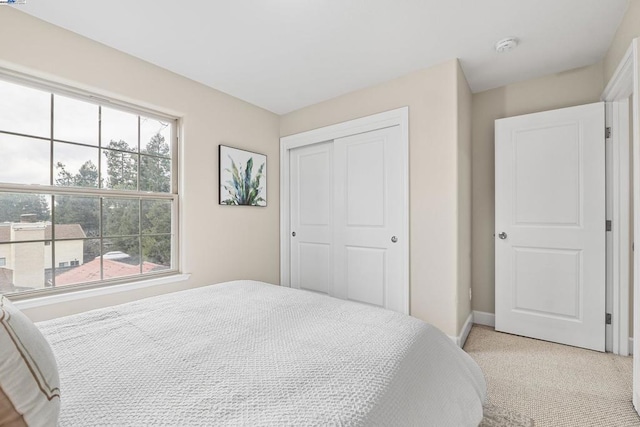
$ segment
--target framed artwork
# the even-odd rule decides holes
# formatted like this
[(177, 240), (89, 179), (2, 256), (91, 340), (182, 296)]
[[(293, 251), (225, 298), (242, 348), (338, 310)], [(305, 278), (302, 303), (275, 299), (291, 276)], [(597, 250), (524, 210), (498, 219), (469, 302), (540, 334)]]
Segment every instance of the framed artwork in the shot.
[(267, 206), (266, 182), (267, 183), (266, 155), (261, 154), (226, 146), (219, 144), (219, 204), (224, 205)]

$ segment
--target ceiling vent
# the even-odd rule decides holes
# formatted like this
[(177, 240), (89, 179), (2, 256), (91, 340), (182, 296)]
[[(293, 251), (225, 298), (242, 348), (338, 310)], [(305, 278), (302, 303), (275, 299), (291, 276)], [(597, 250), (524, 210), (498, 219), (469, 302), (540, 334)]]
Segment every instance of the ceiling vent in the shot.
[(514, 37), (508, 37), (510, 38), (506, 38), (499, 41), (495, 44), (495, 50), (499, 53), (505, 53), (510, 51), (516, 48), (518, 44), (518, 39)]

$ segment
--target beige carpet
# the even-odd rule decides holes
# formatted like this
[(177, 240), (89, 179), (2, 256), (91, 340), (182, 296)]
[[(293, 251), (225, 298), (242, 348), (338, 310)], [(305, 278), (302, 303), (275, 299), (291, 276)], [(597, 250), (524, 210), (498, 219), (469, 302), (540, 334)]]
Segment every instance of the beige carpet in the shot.
[(530, 418), (515, 412), (489, 404), (485, 404), (483, 411), (484, 418), (478, 427), (534, 427), (535, 425), (534, 421)]
[(536, 427), (553, 426), (608, 426), (623, 427), (640, 426), (640, 419), (632, 407), (632, 358), (617, 356), (495, 332), (492, 328), (474, 325), (464, 348), (481, 367), (487, 380), (488, 390), (488, 404), (533, 419)]

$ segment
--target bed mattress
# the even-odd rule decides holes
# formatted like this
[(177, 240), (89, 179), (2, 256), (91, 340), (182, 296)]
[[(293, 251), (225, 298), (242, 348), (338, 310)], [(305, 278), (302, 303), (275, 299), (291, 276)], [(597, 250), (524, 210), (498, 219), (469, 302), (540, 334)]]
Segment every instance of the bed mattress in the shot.
[(136, 426), (303, 425), (477, 426), (482, 418), (482, 406), (486, 392), (484, 377), (475, 362), (438, 329), (414, 318), (383, 309), (303, 291), (252, 281), (236, 281), (173, 293), (39, 323), (39, 327), (51, 345), (59, 366), (61, 385), (61, 403), (60, 426)]

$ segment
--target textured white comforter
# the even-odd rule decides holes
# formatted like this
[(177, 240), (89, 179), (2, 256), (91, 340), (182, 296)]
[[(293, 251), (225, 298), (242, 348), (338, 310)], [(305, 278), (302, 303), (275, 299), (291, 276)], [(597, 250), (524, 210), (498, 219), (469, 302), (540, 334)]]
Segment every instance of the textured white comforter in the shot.
[(238, 281), (174, 293), (40, 323), (38, 325), (51, 344), (59, 365), (62, 392), (60, 426), (135, 426), (303, 425), (477, 426), (482, 418), (482, 403), (485, 397), (485, 381), (478, 366), (437, 329), (418, 320), (386, 310), (306, 292), (252, 281)]

